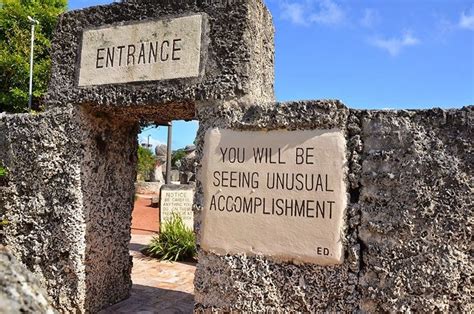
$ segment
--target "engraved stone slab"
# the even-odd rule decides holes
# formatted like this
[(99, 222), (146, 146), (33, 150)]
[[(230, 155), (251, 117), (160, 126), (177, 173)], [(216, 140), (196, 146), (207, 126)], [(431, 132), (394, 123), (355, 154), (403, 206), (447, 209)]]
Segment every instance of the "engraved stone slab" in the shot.
[(202, 15), (193, 15), (166, 20), (154, 21), (89, 30), (84, 31), (83, 35), (78, 85), (83, 86), (170, 79), (192, 77), (199, 76), (201, 52)]
[(214, 128), (206, 133), (203, 165), (199, 174), (202, 181), (204, 200), (201, 231), (201, 245), (204, 250), (223, 255), (228, 254), (246, 253), (250, 255), (263, 254), (279, 260), (314, 263), (322, 265), (339, 264), (343, 261), (343, 238), (344, 216), (347, 200), (345, 180), (346, 166), (345, 148), (346, 144), (344, 136), (340, 130), (258, 131), (238, 131)]
[(185, 225), (193, 231), (194, 225), (194, 217), (192, 208), (193, 204), (194, 190), (192, 186), (186, 185), (163, 185), (161, 189), (160, 200), (160, 226), (162, 226), (165, 221), (172, 218), (173, 213), (180, 215)]

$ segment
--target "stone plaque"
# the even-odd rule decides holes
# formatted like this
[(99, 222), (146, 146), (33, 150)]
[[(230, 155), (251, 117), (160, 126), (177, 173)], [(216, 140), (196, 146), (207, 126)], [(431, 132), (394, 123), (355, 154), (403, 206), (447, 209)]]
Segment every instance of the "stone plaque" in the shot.
[(160, 228), (166, 220), (170, 220), (174, 212), (181, 216), (185, 225), (192, 230), (194, 229), (194, 219), (192, 207), (193, 203), (194, 190), (192, 186), (186, 185), (165, 185), (161, 188), (160, 201)]
[(204, 204), (201, 231), (201, 245), (204, 250), (220, 254), (246, 253), (250, 255), (263, 254), (279, 260), (314, 263), (322, 265), (339, 264), (343, 261), (343, 238), (344, 216), (347, 200), (345, 181), (346, 165), (345, 139), (341, 130), (268, 131), (237, 131), (215, 128), (206, 133), (203, 165), (200, 173), (204, 195)]
[(178, 78), (195, 77), (199, 75), (201, 52), (202, 14), (183, 17), (166, 20), (143, 22), (129, 25), (122, 25), (105, 28), (89, 30), (85, 30), (83, 34), (78, 86), (83, 86), (172, 79)]

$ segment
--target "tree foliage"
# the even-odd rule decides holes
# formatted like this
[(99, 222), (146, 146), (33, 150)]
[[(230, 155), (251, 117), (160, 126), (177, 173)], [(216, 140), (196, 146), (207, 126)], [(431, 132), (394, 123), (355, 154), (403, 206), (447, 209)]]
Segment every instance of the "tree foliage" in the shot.
[(156, 159), (152, 152), (148, 149), (141, 146), (139, 146), (138, 149), (138, 163), (137, 167), (138, 175), (143, 178), (149, 178), (150, 173), (153, 171), (156, 163)]
[(27, 17), (30, 16), (38, 20), (40, 24), (35, 26), (34, 64), (33, 79), (33, 107), (38, 109), (42, 104), (42, 97), (46, 90), (50, 75), (51, 62), (50, 57), (50, 48), (52, 35), (59, 15), (67, 9), (67, 0), (0, 0), (0, 111), (19, 112), (25, 111), (28, 105), (30, 45), (31, 35), (31, 25)]
[(183, 150), (185, 149), (179, 149), (172, 152), (172, 159), (171, 163), (173, 167), (176, 167), (176, 162), (181, 160), (186, 154), (187, 153)]

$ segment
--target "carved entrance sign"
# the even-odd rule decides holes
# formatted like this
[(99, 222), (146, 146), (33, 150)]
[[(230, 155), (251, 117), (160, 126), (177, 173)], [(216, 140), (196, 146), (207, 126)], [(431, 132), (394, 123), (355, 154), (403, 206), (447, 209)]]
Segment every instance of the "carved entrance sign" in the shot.
[(202, 15), (194, 15), (166, 20), (144, 22), (140, 23), (89, 30), (83, 32), (79, 80), (78, 85), (83, 86), (170, 79), (191, 77), (195, 77), (199, 75), (201, 51)]
[(256, 131), (240, 131), (213, 129), (206, 132), (203, 167), (201, 172), (204, 194), (204, 203), (201, 242), (202, 249), (220, 254), (262, 254), (283, 260), (314, 263), (322, 265), (342, 263), (343, 255), (342, 239), (344, 216), (347, 199), (345, 183), (345, 139), (343, 133), (338, 130), (272, 131), (268, 132)]

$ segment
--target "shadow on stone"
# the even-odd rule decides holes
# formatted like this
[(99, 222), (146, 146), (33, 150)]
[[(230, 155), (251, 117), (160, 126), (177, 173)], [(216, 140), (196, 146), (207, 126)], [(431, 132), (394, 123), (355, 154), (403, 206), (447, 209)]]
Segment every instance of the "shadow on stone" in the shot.
[(140, 312), (153, 313), (192, 313), (194, 308), (194, 295), (185, 292), (134, 284), (132, 287), (131, 296), (127, 299), (121, 302), (111, 306), (101, 311), (100, 314), (123, 313), (136, 313)]
[(140, 252), (141, 254), (141, 250), (147, 245), (136, 243), (129, 243), (129, 250), (131, 251)]

